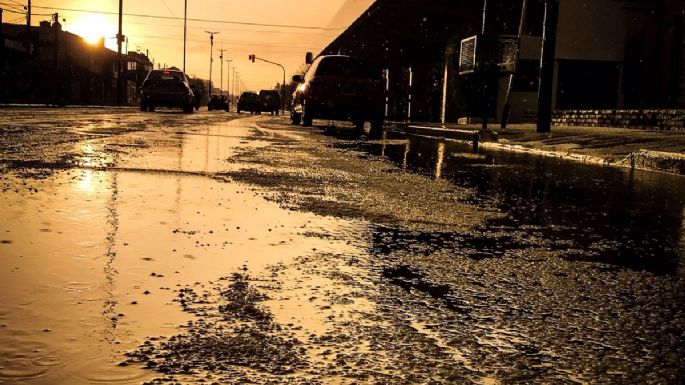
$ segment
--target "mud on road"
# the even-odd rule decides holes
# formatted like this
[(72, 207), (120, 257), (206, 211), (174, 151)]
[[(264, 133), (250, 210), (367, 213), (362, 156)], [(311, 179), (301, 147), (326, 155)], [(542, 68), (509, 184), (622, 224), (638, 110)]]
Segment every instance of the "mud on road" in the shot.
[[(586, 228), (579, 227), (571, 214), (553, 222), (540, 211), (555, 208), (551, 192), (532, 213), (519, 191), (483, 196), (483, 189), (466, 176), (447, 178), (411, 167), (412, 157), (431, 157), (429, 151), (403, 137), (368, 143), (338, 130), (307, 130), (290, 126), (281, 118), (264, 117), (236, 120), (229, 127), (210, 118), (197, 128), (174, 121), (142, 125), (140, 131), (96, 143), (90, 159), (115, 159), (88, 165), (79, 149), (58, 171), (95, 167), (105, 170), (160, 170), (212, 181), (211, 188), (228, 190), (191, 197), (232, 207), (256, 205), (265, 230), (243, 242), (262, 242), (264, 246), (237, 248), (237, 233), (249, 226), (248, 211), (222, 223), (222, 213), (203, 210), (200, 221), (173, 227), (174, 234), (213, 252), (214, 258), (247, 261), (189, 277), (178, 275), (167, 284), (169, 305), (186, 313), (188, 318), (173, 329), (140, 339), (129, 336), (111, 365), (119, 370), (144, 370), (149, 383), (360, 384), (677, 383), (684, 377), (685, 337), (682, 225), (682, 198), (663, 199), (675, 211), (659, 219), (673, 230), (662, 238), (632, 246), (640, 255), (625, 253), (619, 238), (595, 237), (603, 217), (613, 217), (615, 212), (586, 211), (593, 219)], [(29, 185), (44, 164), (60, 164), (56, 156), (35, 156), (40, 167), (11, 152), (3, 155), (3, 182), (7, 191), (17, 189), (16, 173)], [(200, 153), (173, 163), (164, 149), (176, 146), (179, 135)], [(656, 207), (626, 202), (626, 207), (640, 219)], [(449, 146), (446, 152), (470, 164), (486, 156), (461, 153)], [(510, 163), (503, 173), (526, 175), (525, 164)], [(644, 224), (625, 221), (623, 230), (627, 235), (638, 231)], [(473, 166), (484, 173), (503, 172), (491, 163)], [(171, 258), (162, 264), (170, 276), (179, 265)], [(235, 137), (228, 143), (201, 142), (228, 135)], [(577, 181), (561, 181), (561, 187), (575, 186), (590, 195)], [(223, 223), (228, 235), (221, 239), (216, 231)], [(22, 154), (32, 153), (34, 145), (21, 148)], [(155, 119), (136, 114), (128, 120)], [(187, 252), (200, 260), (209, 256)], [(253, 264), (255, 259), (264, 261), (263, 268)], [(654, 265), (653, 258), (666, 260)], [(284, 222), (294, 215), (298, 221)], [(635, 258), (623, 264), (621, 258)]]

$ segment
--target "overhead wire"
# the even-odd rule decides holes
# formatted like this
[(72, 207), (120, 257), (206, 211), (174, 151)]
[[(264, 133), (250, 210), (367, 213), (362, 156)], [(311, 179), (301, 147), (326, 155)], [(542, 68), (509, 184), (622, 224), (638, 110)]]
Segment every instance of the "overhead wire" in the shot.
[[(331, 28), (311, 26), (292, 25), (282, 24), (273, 24), (252, 22), (217, 20), (208, 19), (188, 18), (187, 21), (199, 22), (203, 22), (223, 24), (230, 24), (256, 26), (302, 29), (319, 30), (331, 30), (331, 31), (345, 29), (343, 28)], [(94, 13), (98, 14), (117, 15), (120, 13), (114, 12), (90, 10), (70, 8), (39, 6), (34, 6), (32, 8), (64, 11), (69, 12)], [(123, 13), (124, 16), (156, 19), (177, 20), (183, 20), (183, 18), (166, 16), (145, 14)]]

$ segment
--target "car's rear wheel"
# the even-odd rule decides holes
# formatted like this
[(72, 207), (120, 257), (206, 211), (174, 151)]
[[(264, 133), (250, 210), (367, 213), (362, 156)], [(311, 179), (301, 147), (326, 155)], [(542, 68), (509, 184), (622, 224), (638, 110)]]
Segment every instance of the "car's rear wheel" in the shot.
[(355, 131), (360, 135), (361, 135), (365, 134), (364, 125), (365, 125), (365, 121), (363, 120), (354, 120), (353, 123), (355, 127)]
[(146, 112), (148, 108), (147, 104), (145, 102), (141, 102), (140, 105), (140, 111)]
[(381, 138), (382, 136), (383, 130), (383, 126), (384, 122), (383, 119), (375, 119), (371, 121), (371, 129), (369, 135), (372, 138)]
[(155, 112), (155, 108), (157, 108), (153, 105), (148, 105), (148, 111), (153, 112)]
[(294, 112), (292, 113), (291, 114), (291, 124), (295, 125), (299, 125), (301, 122), (301, 114), (299, 114)]
[(304, 127), (311, 127), (313, 123), (313, 118), (311, 110), (306, 107), (306, 104), (302, 104), (302, 123)]
[(212, 111), (213, 109), (212, 105), (210, 105), (212, 104), (208, 105), (208, 111)]

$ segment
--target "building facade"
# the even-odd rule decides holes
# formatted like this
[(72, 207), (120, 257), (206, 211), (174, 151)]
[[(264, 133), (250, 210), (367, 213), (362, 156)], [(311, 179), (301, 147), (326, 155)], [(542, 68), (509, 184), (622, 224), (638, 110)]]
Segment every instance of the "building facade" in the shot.
[[(39, 26), (28, 29), (25, 25), (9, 24), (2, 24), (2, 39), (3, 53), (0, 65), (0, 79), (3, 85), (0, 95), (0, 103), (31, 103), (64, 105), (68, 104), (83, 105), (117, 105), (117, 97), (119, 54), (104, 47), (104, 38), (95, 44), (89, 44), (81, 37), (62, 30), (60, 23), (43, 21)], [(140, 92), (140, 86), (146, 74), (152, 67), (150, 60), (143, 54), (132, 52), (127, 55), (122, 55), (123, 71), (122, 104), (129, 105), (137, 104)]]
[[(487, 36), (518, 36), (523, 1), (489, 2), (484, 12), (484, 0), (418, 2), (409, 0), (377, 0), (362, 16), (323, 50), (322, 54), (351, 54), (370, 58), (386, 69), (388, 76), (389, 118), (435, 121), (441, 120), (443, 98), (446, 99), (446, 117), (449, 122), (461, 117), (480, 116), (485, 103), (491, 118), (500, 120), (509, 84), (509, 75), (501, 74), (485, 80), (477, 76), (458, 76), (459, 44), (462, 39), (485, 31)], [(553, 82), (553, 106), (556, 110), (601, 109), (663, 109), (685, 108), (685, 6), (683, 0), (559, 0), (559, 18)], [(520, 54), (512, 84), (510, 122), (534, 121), (537, 109), (537, 95), (545, 4), (545, 0), (528, 0)], [(495, 90), (484, 99), (482, 95), (483, 83)]]

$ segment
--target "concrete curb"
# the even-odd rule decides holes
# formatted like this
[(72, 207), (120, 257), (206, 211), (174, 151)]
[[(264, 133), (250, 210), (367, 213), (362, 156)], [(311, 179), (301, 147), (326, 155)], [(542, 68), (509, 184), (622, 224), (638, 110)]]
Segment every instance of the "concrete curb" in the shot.
[(569, 152), (553, 151), (536, 148), (527, 147), (518, 144), (502, 143), (497, 141), (497, 134), (493, 132), (484, 133), (477, 130), (465, 130), (451, 129), (426, 125), (412, 125), (401, 123), (393, 123), (386, 125), (386, 130), (405, 134), (447, 139), (460, 141), (466, 143), (473, 144), (474, 148), (481, 148), (492, 151), (501, 151), (568, 160), (586, 164), (635, 169), (662, 172), (678, 175), (685, 176), (685, 154), (678, 153), (642, 150), (629, 154), (626, 158), (617, 161), (613, 158)]

